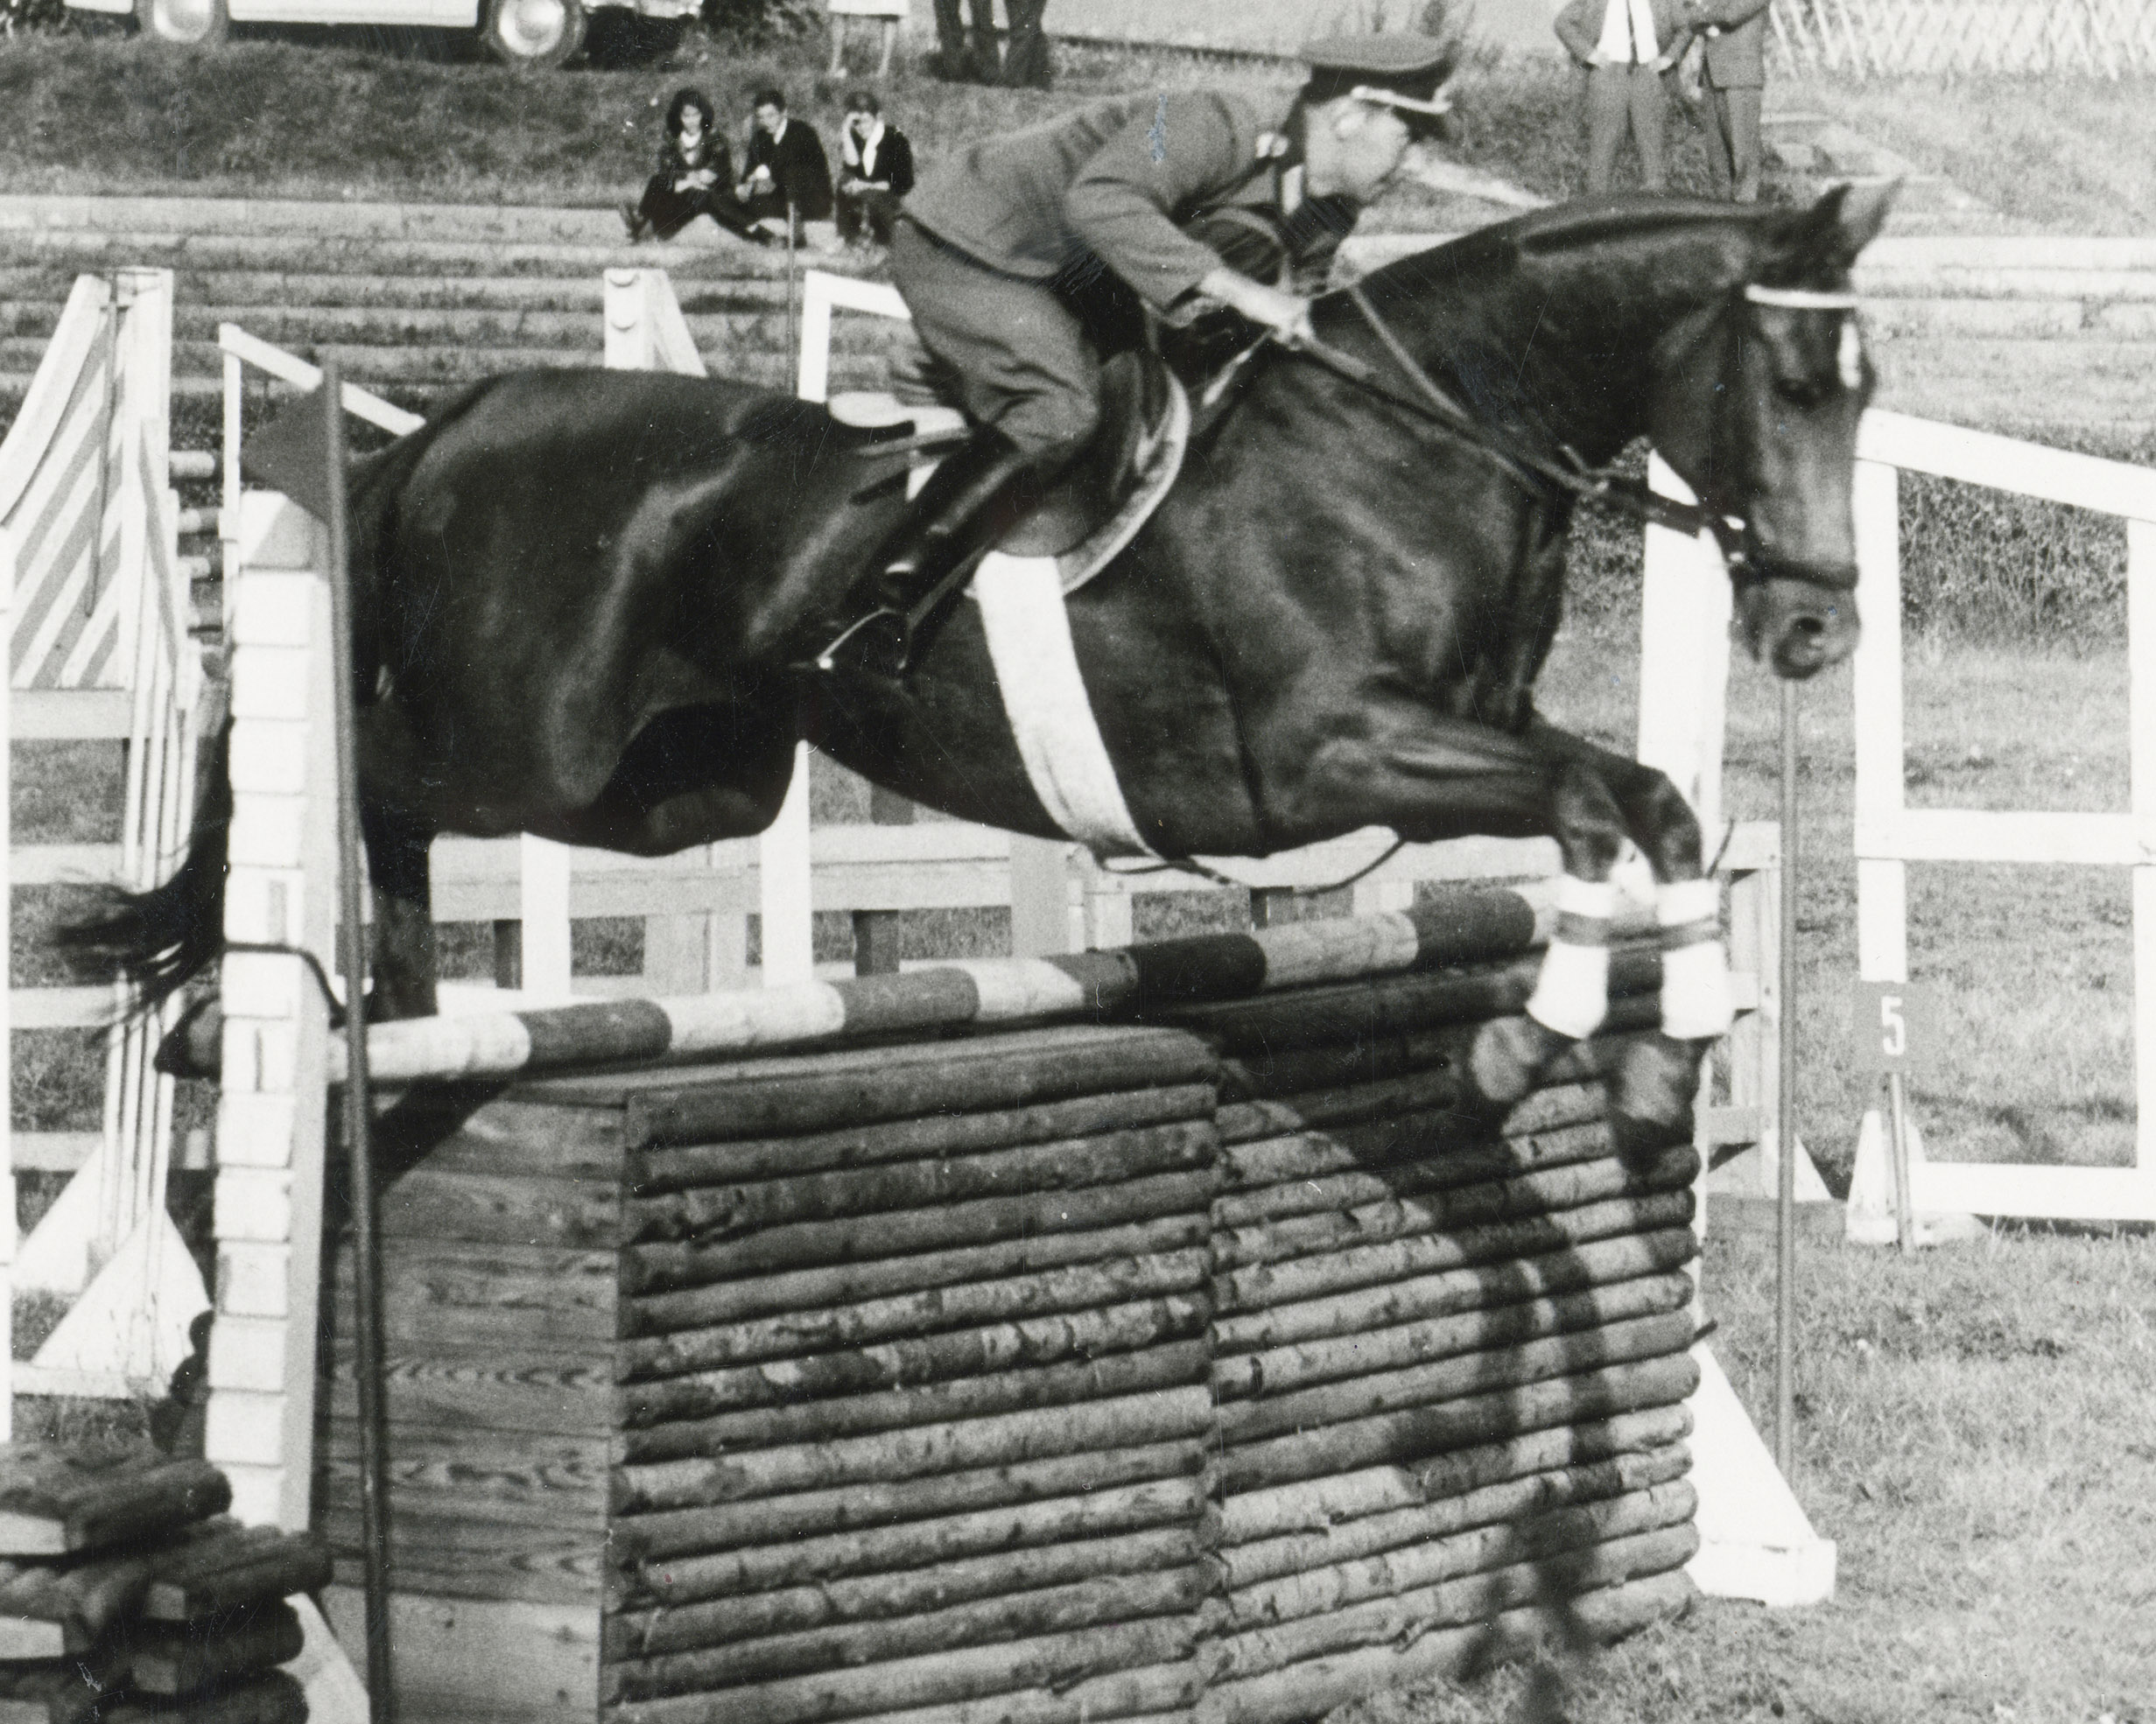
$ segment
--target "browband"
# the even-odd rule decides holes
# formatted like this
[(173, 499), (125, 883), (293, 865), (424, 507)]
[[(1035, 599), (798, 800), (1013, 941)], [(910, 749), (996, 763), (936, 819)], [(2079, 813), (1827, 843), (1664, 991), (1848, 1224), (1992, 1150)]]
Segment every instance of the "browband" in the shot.
[(1858, 307), (1857, 295), (1849, 291), (1827, 292), (1808, 290), (1776, 288), (1749, 283), (1744, 289), (1744, 298), (1752, 303), (1775, 307), (1809, 310), (1852, 311)]
[(1410, 97), (1402, 93), (1381, 87), (1358, 84), (1345, 94), (1352, 99), (1431, 116), (1442, 116), (1452, 112), (1452, 105), (1441, 90), (1434, 93), (1431, 99), (1424, 100)]

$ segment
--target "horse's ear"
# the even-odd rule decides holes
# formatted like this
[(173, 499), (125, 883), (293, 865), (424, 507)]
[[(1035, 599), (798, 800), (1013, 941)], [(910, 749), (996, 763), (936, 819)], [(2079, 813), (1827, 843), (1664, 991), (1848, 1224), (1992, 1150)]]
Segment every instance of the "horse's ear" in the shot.
[(1805, 263), (1838, 277), (1847, 272), (1861, 252), (1879, 234), (1901, 185), (1899, 179), (1839, 184), (1828, 190), (1801, 219), (1796, 249)]

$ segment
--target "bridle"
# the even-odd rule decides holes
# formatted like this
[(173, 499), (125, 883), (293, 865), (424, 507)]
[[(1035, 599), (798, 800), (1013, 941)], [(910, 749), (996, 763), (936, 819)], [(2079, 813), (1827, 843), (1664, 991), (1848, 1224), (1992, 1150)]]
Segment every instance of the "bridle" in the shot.
[[(1415, 387), (1412, 395), (1395, 387), (1375, 366), (1314, 337), (1283, 345), (1394, 408), (1440, 428), (1478, 451), (1533, 494), (1613, 507), (1642, 521), (1691, 536), (1710, 532), (1734, 574), (1745, 572), (1744, 519), (1695, 503), (1685, 503), (1654, 492), (1642, 480), (1609, 466), (1591, 466), (1568, 445), (1551, 455), (1522, 445), (1457, 402), (1408, 350), (1359, 283), (1346, 287), (1345, 296), (1379, 340), (1397, 371)], [(1748, 283), (1743, 295), (1749, 303), (1785, 309), (1853, 311), (1858, 302), (1853, 292), (1773, 288)]]

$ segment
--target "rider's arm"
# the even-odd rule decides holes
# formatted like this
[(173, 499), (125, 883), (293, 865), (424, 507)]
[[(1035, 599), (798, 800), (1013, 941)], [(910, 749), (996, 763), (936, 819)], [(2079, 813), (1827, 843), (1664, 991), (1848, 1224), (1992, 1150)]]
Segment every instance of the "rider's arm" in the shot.
[(1204, 93), (1177, 92), (1134, 104), (1133, 117), (1078, 172), (1065, 196), (1065, 220), (1087, 247), (1156, 310), (1172, 318), (1200, 297), (1215, 298), (1268, 326), (1284, 326), (1303, 302), (1226, 270), (1217, 252), (1183, 232), (1177, 221), (1242, 185), (1255, 162), (1259, 125), (1242, 103)]
[(1559, 14), (1553, 27), (1562, 44), (1579, 64), (1592, 65), (1597, 60), (1604, 0), (1572, 0)]

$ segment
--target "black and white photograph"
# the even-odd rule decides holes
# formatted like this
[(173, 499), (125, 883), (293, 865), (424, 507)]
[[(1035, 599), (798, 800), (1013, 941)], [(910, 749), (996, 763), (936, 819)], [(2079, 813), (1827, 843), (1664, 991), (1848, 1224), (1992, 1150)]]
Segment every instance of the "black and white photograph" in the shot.
[(8, 978), (0, 1018), (0, 1724), (2156, 1724), (2156, 0), (0, 0), (0, 784)]

